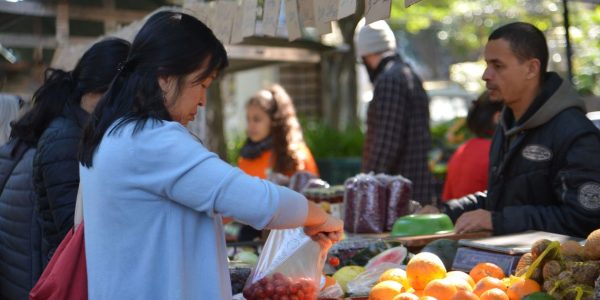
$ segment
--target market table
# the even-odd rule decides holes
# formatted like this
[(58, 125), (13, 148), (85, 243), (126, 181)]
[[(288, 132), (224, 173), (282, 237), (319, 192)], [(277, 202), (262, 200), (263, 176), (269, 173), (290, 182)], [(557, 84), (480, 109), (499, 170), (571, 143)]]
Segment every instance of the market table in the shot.
[(459, 234), (454, 232), (442, 234), (424, 235), (413, 236), (395, 237), (391, 236), (390, 233), (372, 234), (347, 234), (347, 238), (358, 237), (377, 238), (389, 241), (400, 242), (411, 252), (418, 252), (429, 243), (438, 239), (449, 239), (453, 240), (468, 239), (474, 239), (488, 237), (492, 236), (492, 232), (488, 231), (477, 232), (463, 233)]

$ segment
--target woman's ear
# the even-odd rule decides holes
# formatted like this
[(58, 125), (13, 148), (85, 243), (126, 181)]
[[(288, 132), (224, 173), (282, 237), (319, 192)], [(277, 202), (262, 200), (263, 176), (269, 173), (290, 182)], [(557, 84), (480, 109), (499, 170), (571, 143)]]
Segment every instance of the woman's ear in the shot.
[(171, 104), (174, 99), (174, 97), (176, 89), (176, 80), (174, 76), (159, 76), (158, 78), (158, 82), (160, 87), (162, 91), (165, 104)]
[(164, 94), (169, 94), (171, 91), (173, 87), (174, 79), (174, 77), (170, 76), (159, 76), (158, 78), (158, 82), (160, 87)]

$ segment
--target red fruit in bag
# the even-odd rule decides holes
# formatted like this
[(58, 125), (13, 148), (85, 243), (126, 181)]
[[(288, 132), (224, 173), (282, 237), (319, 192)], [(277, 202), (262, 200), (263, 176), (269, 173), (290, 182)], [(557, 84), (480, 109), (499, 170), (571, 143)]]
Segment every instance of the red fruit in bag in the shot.
[(273, 296), (275, 292), (275, 288), (273, 284), (271, 283), (267, 283), (264, 288), (265, 292), (266, 295), (270, 297)]
[(288, 291), (286, 287), (287, 286), (281, 285), (275, 287), (275, 293), (280, 296), (283, 296), (288, 294)]

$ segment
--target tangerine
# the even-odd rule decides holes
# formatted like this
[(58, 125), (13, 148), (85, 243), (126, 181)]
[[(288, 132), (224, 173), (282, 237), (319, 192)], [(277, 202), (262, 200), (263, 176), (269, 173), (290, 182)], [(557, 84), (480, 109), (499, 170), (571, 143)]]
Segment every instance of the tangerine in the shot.
[(395, 296), (392, 300), (417, 300), (420, 298), (412, 293), (404, 292)]
[(380, 282), (388, 280), (392, 280), (398, 282), (402, 284), (404, 288), (404, 290), (408, 290), (410, 287), (406, 273), (407, 272), (402, 269), (398, 268), (393, 268), (385, 271), (379, 278), (378, 282)]
[(473, 290), (473, 287), (465, 280), (459, 277), (455, 276), (448, 276), (444, 279), (447, 280), (458, 290), (462, 290), (471, 291)]
[(460, 271), (451, 271), (446, 274), (447, 279), (448, 278), (460, 278), (464, 280), (472, 287), (476, 286), (475, 285), (475, 282), (472, 277), (468, 274), (464, 272)]
[(406, 270), (406, 274), (410, 285), (417, 290), (423, 290), (429, 282), (436, 279), (440, 279), (446, 277), (446, 270), (443, 263), (439, 257), (434, 254), (427, 252), (421, 252), (414, 256), (407, 265)]
[(436, 279), (429, 282), (423, 291), (423, 296), (431, 296), (436, 298), (439, 300), (449, 300), (457, 291), (457, 289), (451, 281), (447, 279)]
[(325, 276), (325, 283), (322, 289), (324, 289), (328, 287), (332, 286), (336, 284), (336, 280), (331, 276)]
[(507, 293), (510, 300), (519, 300), (530, 294), (541, 291), (541, 287), (535, 280), (522, 278), (519, 278), (514, 280), (508, 288)]
[(472, 292), (468, 291), (460, 290), (450, 299), (453, 300), (480, 300), (478, 296)]
[(480, 296), (480, 300), (509, 300), (509, 298), (506, 293), (502, 290), (498, 288), (495, 288), (488, 290), (481, 294)]
[(391, 300), (397, 295), (401, 293), (403, 288), (402, 284), (391, 280), (383, 281), (376, 284), (371, 290), (369, 294), (369, 300)]
[(498, 279), (501, 279), (505, 277), (504, 271), (498, 266), (492, 263), (486, 262), (482, 262), (473, 267), (469, 273), (469, 274), (473, 279), (476, 283), (483, 278), (489, 276), (494, 277)]
[(485, 291), (495, 288), (505, 291), (507, 290), (507, 288), (503, 281), (494, 277), (487, 276), (489, 277), (485, 277), (478, 282), (475, 286), (473, 290), (473, 293), (480, 297)]

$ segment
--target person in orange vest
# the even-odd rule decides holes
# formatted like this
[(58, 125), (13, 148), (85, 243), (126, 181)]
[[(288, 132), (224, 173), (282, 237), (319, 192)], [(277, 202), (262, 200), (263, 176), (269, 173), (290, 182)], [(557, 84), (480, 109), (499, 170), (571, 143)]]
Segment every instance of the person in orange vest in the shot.
[[(240, 157), (238, 161), (238, 167), (249, 175), (271, 180), (280, 183), (285, 183), (296, 171), (307, 171), (319, 177), (319, 172), (311, 152), (305, 143), (292, 100), (282, 86), (275, 84), (268, 88), (259, 91), (249, 99), (246, 105), (247, 132), (247, 139), (240, 152)], [(251, 241), (260, 236), (262, 232), (246, 225), (241, 228), (238, 238), (239, 241)]]
[(238, 167), (248, 174), (261, 178), (271, 178), (276, 174), (284, 175), (289, 177), (298, 171), (307, 171), (318, 176), (319, 172), (313, 156), (304, 141), (302, 133), (291, 98), (280, 85), (273, 85), (269, 88), (261, 90), (250, 98), (246, 106), (247, 128), (246, 132), (248, 137), (240, 152), (240, 158), (238, 162)]

